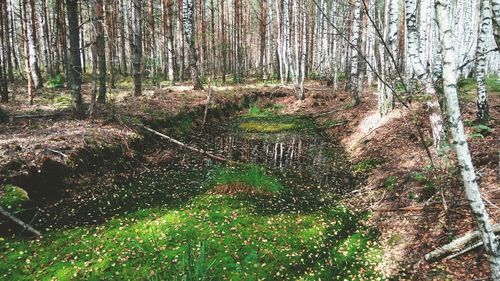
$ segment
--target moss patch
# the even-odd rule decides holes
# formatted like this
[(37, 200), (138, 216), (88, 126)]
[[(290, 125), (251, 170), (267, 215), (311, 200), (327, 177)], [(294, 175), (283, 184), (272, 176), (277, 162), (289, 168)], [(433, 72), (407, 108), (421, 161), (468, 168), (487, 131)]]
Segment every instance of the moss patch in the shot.
[(270, 134), (312, 128), (316, 127), (315, 126), (312, 120), (301, 116), (283, 115), (276, 114), (281, 110), (281, 107), (277, 105), (273, 105), (262, 108), (256, 107), (250, 107), (247, 113), (241, 116), (237, 123), (238, 128), (244, 132)]
[(239, 128), (243, 130), (248, 132), (267, 133), (275, 133), (296, 129), (296, 124), (294, 123), (271, 122), (261, 121), (247, 121), (249, 122), (244, 122), (239, 125)]
[(30, 199), (27, 192), (23, 189), (19, 187), (11, 185), (6, 185), (4, 188), (4, 193), (0, 198), (0, 206), (8, 210), (13, 212), (20, 211), (23, 207)]
[(0, 278), (10, 280), (48, 279), (57, 276), (58, 280), (86, 279), (91, 280), (132, 279), (174, 280), (180, 276), (190, 276), (190, 268), (204, 268), (203, 276), (208, 280), (282, 280), (286, 279), (363, 280), (380, 277), (373, 266), (379, 261), (374, 233), (359, 225), (359, 218), (342, 207), (325, 208), (309, 214), (292, 214), (262, 215), (255, 212), (255, 205), (248, 201), (241, 201), (234, 197), (207, 195), (201, 195), (179, 209), (147, 209), (116, 218), (98, 227), (85, 227), (47, 233), (42, 239), (33, 241), (0, 241)]

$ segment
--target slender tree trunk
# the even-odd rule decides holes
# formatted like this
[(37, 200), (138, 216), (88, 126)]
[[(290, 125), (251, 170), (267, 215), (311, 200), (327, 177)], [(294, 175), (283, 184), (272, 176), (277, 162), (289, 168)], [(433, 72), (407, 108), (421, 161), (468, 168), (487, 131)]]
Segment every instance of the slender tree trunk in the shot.
[(78, 0), (66, 0), (66, 6), (68, 19), (70, 56), (69, 67), (68, 86), (71, 92), (72, 102), (72, 107), (76, 118), (83, 118), (84, 113), (83, 108), (83, 104), (81, 92), (82, 74), (80, 51), (79, 27), (78, 6)]
[[(4, 55), (5, 51), (3, 45), (0, 45), (0, 94), (1, 102), (3, 103), (7, 103), (9, 99), (8, 92), (8, 84), (6, 74), (6, 66), (4, 62)], [(2, 42), (4, 38), (4, 32), (5, 34), (4, 26), (5, 26), (2, 20), (6, 20), (5, 18), (1, 18), (0, 21), (0, 42)], [(4, 8), (5, 3), (1, 2), (0, 5), (0, 12), (2, 12)]]
[(478, 58), (476, 62), (476, 70), (477, 92), (477, 120), (484, 122), (489, 120), (489, 107), (488, 98), (485, 81), (486, 71), (486, 53), (488, 50), (488, 44), (487, 40), (492, 31), (491, 24), (492, 15), (491, 6), (490, 0), (481, 0), (481, 19), (478, 39), (478, 43), (476, 57)]
[(211, 76), (212, 80), (215, 80), (216, 72), (216, 46), (215, 42), (216, 38), (215, 19), (215, 11), (214, 0), (210, 0), (211, 20), (211, 62), (210, 60), (211, 68)]
[(457, 92), (456, 61), (456, 56), (450, 19), (450, 0), (436, 0), (436, 6), (437, 18), (439, 29), (443, 61), (443, 77), (444, 91), (448, 115), (448, 120), (453, 141), (460, 167), (466, 195), (474, 218), (486, 251), (486, 255), (490, 264), (491, 275), (493, 280), (500, 280), (500, 255), (498, 249), (498, 244), (490, 223), (488, 214), (481, 196), (470, 153), (465, 135), (463, 123), (461, 117)]
[(183, 0), (183, 14), (184, 34), (186, 41), (189, 46), (189, 58), (191, 77), (194, 90), (202, 90), (203, 88), (200, 78), (198, 66), (198, 60), (195, 43), (195, 35), (193, 27), (194, 4), (193, 0)]
[(155, 1), (153, 0), (149, 0), (148, 10), (148, 14), (149, 22), (148, 20), (149, 28), (149, 37), (151, 41), (150, 51), (149, 55), (151, 66), (151, 76), (153, 77), (153, 81), (157, 79), (156, 56), (156, 49), (155, 22), (154, 11)]
[(497, 48), (500, 48), (500, 0), (491, 0), (491, 4), (493, 15), (492, 19), (493, 23), (493, 27), (496, 45), (497, 45)]
[(52, 61), (53, 56), (52, 52), (54, 51), (50, 49), (50, 48), (52, 44), (50, 38), (50, 33), (49, 20), (48, 13), (47, 0), (42, 0), (42, 13), (43, 25), (42, 25), (45, 43), (44, 54), (46, 58), (46, 66), (49, 76), (53, 77), (55, 73), (54, 74), (53, 63), (53, 59)]
[(99, 86), (98, 103), (105, 103), (107, 90), (106, 85), (107, 76), (106, 55), (105, 41), (104, 34), (104, 27), (103, 20), (104, 22), (103, 14), (104, 16), (103, 7), (103, 0), (95, 0), (95, 23), (94, 23), (96, 31), (96, 45), (98, 65)]
[[(105, 21), (106, 31), (108, 39), (107, 41), (108, 49), (108, 54), (107, 58), (108, 60), (107, 64), (109, 67), (110, 75), (109, 87), (114, 90), (115, 86), (115, 45), (116, 41), (115, 32), (113, 25), (116, 19), (114, 15), (114, 9), (113, 0), (106, 0), (105, 5)], [(105, 53), (105, 48), (104, 51)]]
[(301, 64), (300, 71), (300, 92), (299, 99), (302, 100), (305, 98), (304, 80), (305, 80), (306, 73), (307, 57), (308, 57), (307, 50), (307, 45), (308, 47), (307, 40), (308, 36), (307, 35), (307, 24), (308, 20), (307, 11), (307, 0), (302, 0), (302, 30), (301, 55), (300, 66)]
[[(28, 34), (28, 43), (29, 57), (30, 67), (32, 72), (33, 86), (37, 89), (43, 87), (43, 82), (40, 71), (39, 67), (38, 58), (37, 37), (36, 30), (37, 32), (36, 23), (36, 11), (35, 4), (34, 0), (29, 0), (29, 19), (27, 19), (30, 23), (27, 30)], [(25, 15), (28, 17), (28, 14)]]
[[(82, 72), (85, 73), (86, 73), (86, 59), (85, 36), (85, 32), (84, 25), (83, 23), (80, 27), (80, 42), (81, 54)], [(82, 2), (79, 2), (79, 10), (80, 22), (82, 23), (84, 22), (83, 17)]]
[(142, 0), (133, 0), (133, 10), (134, 14), (133, 17), (134, 25), (133, 23), (134, 47), (134, 61), (133, 65), (134, 77), (134, 86), (135, 84), (134, 95), (139, 97), (142, 93), (141, 77), (142, 75), (141, 71), (142, 51), (142, 29), (141, 24), (142, 4)]
[(126, 36), (125, 32), (126, 28), (125, 19), (126, 14), (125, 9), (125, 5), (123, 0), (121, 0), (120, 3), (120, 12), (121, 10), (120, 17), (120, 51), (121, 67), (120, 67), (122, 75), (127, 76), (128, 74), (127, 60), (126, 53)]
[(168, 77), (169, 81), (174, 82), (175, 78), (174, 74), (175, 66), (175, 59), (174, 40), (173, 27), (174, 23), (173, 16), (174, 16), (173, 11), (173, 6), (174, 4), (172, 0), (167, 0), (168, 22), (167, 30), (168, 34), (167, 43), (168, 48), (167, 52), (168, 60)]
[(91, 98), (90, 106), (88, 111), (90, 119), (92, 118), (95, 108), (96, 101), (97, 97), (97, 86), (98, 72), (97, 74), (98, 66), (98, 57), (97, 52), (98, 54), (97, 37), (97, 16), (96, 9), (98, 5), (90, 3), (90, 7), (92, 20), (93, 24), (91, 28), (90, 38), (92, 43), (91, 52), (92, 74)]
[(225, 83), (226, 81), (227, 61), (227, 50), (228, 44), (226, 38), (226, 32), (225, 11), (225, 0), (220, 0), (221, 12), (221, 26), (222, 46), (221, 50), (222, 60), (222, 82)]
[(20, 6), (20, 13), (22, 28), (24, 53), (25, 61), (25, 69), (27, 77), (27, 81), (28, 101), (30, 105), (33, 105), (34, 95), (32, 74), (33, 72), (31, 68), (29, 50), (29, 39), (28, 30), (31, 29), (30, 24), (31, 21), (28, 19), (27, 8), (27, 0), (23, 0)]
[(432, 79), (428, 74), (420, 58), (418, 44), (418, 32), (416, 22), (417, 3), (416, 0), (405, 0), (406, 8), (407, 33), (408, 47), (408, 57), (418, 80), (423, 84), (425, 92), (432, 98), (426, 103), (429, 110), (429, 117), (431, 125), (434, 143), (438, 155), (440, 155), (444, 148), (446, 143), (446, 138), (444, 130), (444, 124), (441, 109), (439, 103), (439, 99), (433, 84)]
[[(1, 4), (1, 8), (0, 13), (2, 14), (3, 20), (4, 36), (5, 42), (4, 40), (5, 54), (4, 67), (6, 67), (7, 71), (8, 79), (12, 82), (13, 82), (14, 78), (13, 72), (12, 57), (11, 53), (12, 53), (14, 48), (11, 47), (11, 32), (9, 31), (10, 25), (9, 23), (10, 19), (8, 5), (9, 5), (6, 1)], [(5, 77), (6, 72), (5, 74), (4, 72), (4, 79), (7, 79), (6, 75)]]
[(354, 107), (360, 104), (360, 99), (358, 83), (359, 83), (359, 63), (360, 41), (360, 31), (361, 9), (361, 0), (355, 0), (354, 5), (353, 15), (352, 30), (352, 47), (351, 56), (350, 79), (351, 84), (350, 88), (352, 99), (352, 103)]
[(259, 65), (259, 70), (258, 75), (261, 80), (263, 79), (264, 67), (265, 48), (266, 46), (266, 27), (267, 21), (266, 0), (260, 0), (260, 9), (259, 26), (260, 44)]

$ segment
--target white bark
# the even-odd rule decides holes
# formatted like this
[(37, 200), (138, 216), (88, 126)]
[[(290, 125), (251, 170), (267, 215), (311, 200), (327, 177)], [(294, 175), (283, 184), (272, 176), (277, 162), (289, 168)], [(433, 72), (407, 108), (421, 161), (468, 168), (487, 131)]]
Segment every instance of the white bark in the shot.
[(489, 111), (488, 98), (485, 81), (486, 75), (486, 59), (487, 45), (488, 36), (492, 33), (491, 24), (492, 26), (491, 17), (492, 17), (491, 6), (490, 0), (481, 0), (481, 19), (478, 39), (476, 69), (477, 93), (477, 119), (482, 121), (488, 120), (489, 116)]
[(500, 280), (500, 256), (498, 252), (498, 245), (483, 200), (482, 200), (465, 134), (459, 106), (457, 91), (456, 60), (455, 47), (453, 43), (453, 37), (450, 19), (450, 0), (437, 0), (436, 5), (437, 19), (439, 27), (443, 61), (443, 82), (451, 134), (459, 163), (466, 196), (469, 202), (470, 207), (486, 251), (486, 255), (489, 261), (492, 279), (496, 280)]
[(351, 55), (351, 66), (350, 81), (351, 85), (350, 87), (353, 105), (357, 106), (360, 102), (359, 89), (359, 62), (360, 40), (360, 30), (361, 8), (361, 0), (355, 0), (354, 5), (353, 17), (352, 30), (352, 47), (353, 49)]
[(418, 38), (416, 20), (417, 4), (416, 0), (405, 0), (406, 8), (407, 35), (408, 47), (408, 57), (418, 80), (423, 84), (426, 93), (432, 99), (427, 102), (427, 106), (429, 110), (429, 116), (433, 135), (434, 145), (439, 155), (444, 148), (445, 141), (446, 142), (443, 123), (444, 124), (438, 98), (432, 82), (432, 78), (428, 74), (420, 58), (418, 51)]

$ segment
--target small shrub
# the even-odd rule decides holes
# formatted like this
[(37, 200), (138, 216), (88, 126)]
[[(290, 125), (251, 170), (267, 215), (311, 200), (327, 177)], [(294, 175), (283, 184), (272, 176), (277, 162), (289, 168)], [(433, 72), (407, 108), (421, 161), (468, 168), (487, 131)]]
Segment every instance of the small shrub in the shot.
[(392, 191), (396, 185), (397, 181), (398, 181), (398, 177), (396, 176), (388, 176), (384, 181), (383, 186), (390, 191)]
[(489, 134), (493, 129), (483, 124), (478, 124), (473, 127), (473, 133), (469, 136), (472, 138), (483, 138)]
[(368, 172), (372, 170), (379, 165), (385, 162), (384, 158), (380, 158), (374, 157), (376, 158), (372, 158), (360, 161), (353, 165), (353, 172), (357, 174), (363, 174)]
[(62, 74), (56, 74), (55, 76), (51, 77), (48, 78), (47, 83), (47, 87), (53, 89), (60, 88), (64, 87), (64, 81), (62, 76), (60, 75)]

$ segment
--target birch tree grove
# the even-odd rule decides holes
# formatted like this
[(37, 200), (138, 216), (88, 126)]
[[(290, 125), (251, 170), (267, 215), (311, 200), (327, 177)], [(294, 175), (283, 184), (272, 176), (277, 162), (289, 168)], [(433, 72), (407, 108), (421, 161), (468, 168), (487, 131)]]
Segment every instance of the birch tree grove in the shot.
[(456, 58), (450, 15), (451, 4), (451, 0), (437, 0), (436, 3), (437, 21), (438, 21), (443, 62), (443, 85), (451, 133), (459, 164), (464, 185), (465, 193), (467, 198), (478, 229), (485, 248), (487, 257), (489, 261), (491, 273), (493, 280), (500, 280), (500, 255), (496, 238), (494, 233), (480, 192), (467, 141), (465, 136), (464, 127), (461, 117), (457, 91)]
[[(493, 280), (500, 280), (500, 250), (495, 234), (500, 213), (489, 211), (490, 206), (499, 209), (490, 199), (491, 182), (499, 177), (489, 167), (498, 164), (500, 67), (500, 0), (0, 0), (0, 165), (22, 166), (30, 171), (4, 179), (4, 169), (0, 166), (0, 200), (4, 195), (3, 186), (11, 182), (32, 182), (43, 176), (37, 165), (56, 158), (66, 166), (72, 156), (61, 143), (71, 139), (83, 147), (87, 145), (85, 133), (91, 128), (97, 134), (110, 130), (124, 138), (129, 138), (127, 120), (152, 120), (160, 115), (148, 110), (150, 104), (172, 111), (184, 105), (195, 111), (201, 103), (205, 109), (203, 123), (192, 120), (193, 126), (210, 126), (212, 109), (222, 102), (233, 102), (233, 98), (266, 97), (266, 103), (284, 103), (283, 108), (272, 105), (272, 115), (280, 111), (319, 121), (297, 123), (291, 116), (274, 127), (275, 115), (260, 122), (251, 115), (237, 126), (264, 131), (293, 130), (294, 138), (310, 123), (322, 125), (316, 130), (344, 138), (338, 144), (345, 156), (346, 175), (356, 174), (357, 164), (350, 166), (349, 153), (354, 153), (359, 165), (376, 158), (388, 159), (375, 180), (368, 179), (366, 184), (383, 183), (369, 190), (369, 198), (392, 181), (388, 167), (401, 165), (404, 176), (397, 174), (391, 196), (383, 196), (381, 204), (396, 197), (427, 211), (431, 205), (449, 215), (447, 186), (462, 184), (471, 213), (464, 214), (464, 221), (474, 221), (476, 232), (465, 239), (475, 249), (483, 246), (489, 264)], [(32, 146), (26, 134), (54, 134), (55, 123), (62, 127), (79, 126), (63, 137)], [(138, 127), (137, 131), (153, 133), (191, 151), (207, 153), (193, 146), (202, 135), (195, 135), (189, 145), (161, 133), (162, 128)], [(288, 153), (281, 142), (266, 145), (266, 155), (274, 149), (274, 162)], [(8, 161), (3, 161), (4, 155), (44, 156), (44, 160)], [(296, 150), (295, 138), (289, 150), (291, 154), (307, 154), (305, 137)], [(136, 147), (126, 147), (129, 152), (123, 160), (149, 161), (158, 157), (133, 158)], [(131, 118), (120, 118), (130, 108), (140, 113)], [(440, 257), (455, 247), (456, 243), (438, 250)], [(306, 270), (326, 267), (331, 261), (312, 266), (312, 260)], [(220, 139), (208, 139), (202, 148), (211, 149), (210, 145)], [(60, 178), (61, 185), (72, 183), (73, 178)], [(8, 139), (4, 131), (20, 130)], [(442, 226), (448, 236), (449, 219)], [(418, 196), (408, 190), (418, 185)], [(233, 135), (229, 150), (238, 143)], [(198, 160), (186, 158), (186, 166)], [(210, 158), (232, 162), (211, 154)], [(310, 157), (315, 165), (323, 160)], [(315, 138), (308, 130), (307, 140)], [(341, 144), (357, 149), (342, 149)], [(0, 218), (0, 236), (4, 226)], [(292, 277), (308, 276), (303, 272)], [(292, 278), (286, 274), (275, 278)], [(421, 173), (428, 177), (419, 181)], [(284, 172), (277, 180), (288, 175)]]

